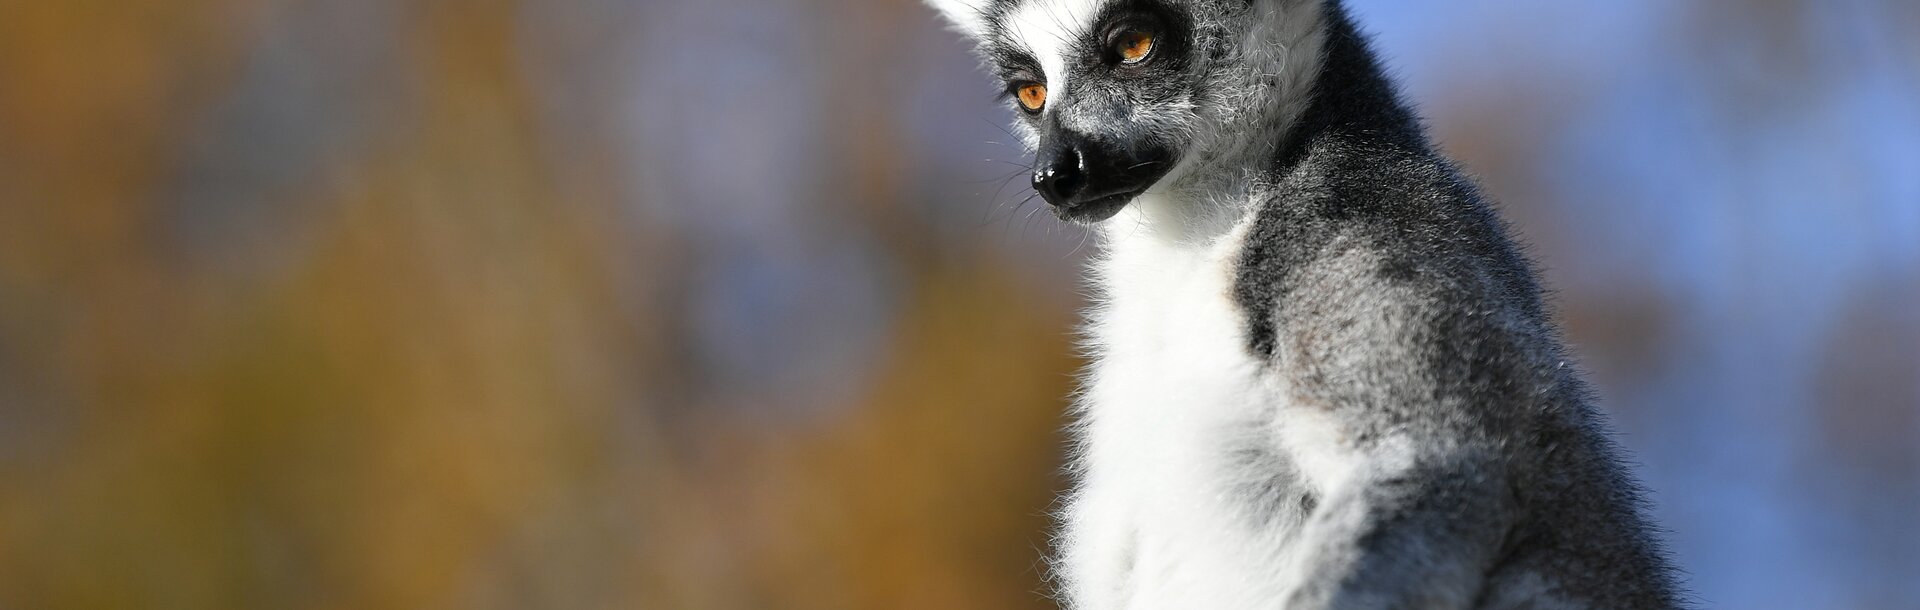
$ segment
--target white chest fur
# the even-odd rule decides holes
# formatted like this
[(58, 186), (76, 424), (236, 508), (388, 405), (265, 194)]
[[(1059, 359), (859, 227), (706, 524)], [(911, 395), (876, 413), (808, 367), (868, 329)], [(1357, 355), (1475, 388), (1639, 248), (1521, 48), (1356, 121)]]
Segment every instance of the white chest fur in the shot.
[(1287, 408), (1283, 383), (1246, 350), (1244, 318), (1233, 297), (1235, 267), (1245, 227), (1235, 227), (1212, 239), (1180, 242), (1144, 230), (1128, 233), (1128, 214), (1113, 220), (1104, 255), (1093, 268), (1103, 298), (1090, 315), (1088, 337), (1095, 358), (1081, 403), (1081, 485), (1067, 506), (1062, 568), (1077, 606), (1085, 609), (1240, 608), (1277, 596), (1276, 574), (1248, 572), (1288, 563), (1285, 540), (1297, 531), (1299, 515), (1263, 509), (1256, 500), (1278, 488), (1311, 484), (1297, 472), (1288, 437), (1317, 436), (1315, 418)]

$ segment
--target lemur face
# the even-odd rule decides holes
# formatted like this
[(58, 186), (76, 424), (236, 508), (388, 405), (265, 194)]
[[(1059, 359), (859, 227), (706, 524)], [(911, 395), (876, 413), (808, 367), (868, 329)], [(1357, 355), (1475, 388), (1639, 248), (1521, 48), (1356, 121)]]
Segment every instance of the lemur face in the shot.
[(1061, 218), (1089, 223), (1109, 218), (1170, 173), (1192, 149), (1197, 132), (1205, 131), (1210, 75), (1220, 70), (1224, 35), (1237, 13), (1246, 13), (1252, 2), (1242, 0), (928, 0), (977, 42), (990, 70), (1001, 80), (1027, 148), (1035, 154), (1032, 184)]

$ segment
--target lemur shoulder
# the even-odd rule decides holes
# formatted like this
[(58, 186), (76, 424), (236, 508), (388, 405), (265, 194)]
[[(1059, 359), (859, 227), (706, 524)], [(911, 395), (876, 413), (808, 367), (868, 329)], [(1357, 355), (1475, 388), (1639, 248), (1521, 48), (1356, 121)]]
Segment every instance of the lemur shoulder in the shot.
[(1477, 188), (1434, 149), (1338, 0), (928, 0), (974, 41), (1016, 108), (1016, 127), (1035, 156), (1033, 185), (1063, 220), (1093, 224), (1102, 245), (1090, 271), (1099, 293), (1085, 330), (1094, 357), (1076, 413), (1075, 490), (1065, 499), (1056, 565), (1064, 604), (1074, 609), (1671, 608), (1680, 606), (1673, 571), (1642, 513), (1642, 492), (1623, 467), (1580, 376), (1570, 364), (1531, 267)]

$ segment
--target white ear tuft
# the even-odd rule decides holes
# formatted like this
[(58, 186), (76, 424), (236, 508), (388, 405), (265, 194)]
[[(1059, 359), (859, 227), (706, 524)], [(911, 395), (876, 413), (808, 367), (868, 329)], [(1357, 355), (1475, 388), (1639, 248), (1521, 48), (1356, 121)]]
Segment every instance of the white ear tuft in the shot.
[(987, 9), (992, 0), (924, 0), (928, 4), (943, 14), (956, 29), (970, 38), (978, 40), (985, 34), (987, 19)]

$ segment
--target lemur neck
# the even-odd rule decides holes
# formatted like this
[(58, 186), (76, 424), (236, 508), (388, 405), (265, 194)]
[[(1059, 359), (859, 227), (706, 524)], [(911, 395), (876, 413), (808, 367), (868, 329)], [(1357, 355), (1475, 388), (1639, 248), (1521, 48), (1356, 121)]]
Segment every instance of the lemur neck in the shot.
[(1295, 168), (1310, 151), (1314, 143), (1332, 136), (1424, 150), (1428, 145), (1413, 113), (1400, 99), (1398, 92), (1382, 70), (1368, 41), (1357, 29), (1340, 2), (1331, 2), (1326, 8), (1325, 25), (1326, 33), (1322, 57), (1307, 107), (1289, 126), (1288, 133), (1265, 166), (1272, 176), (1281, 176)]

